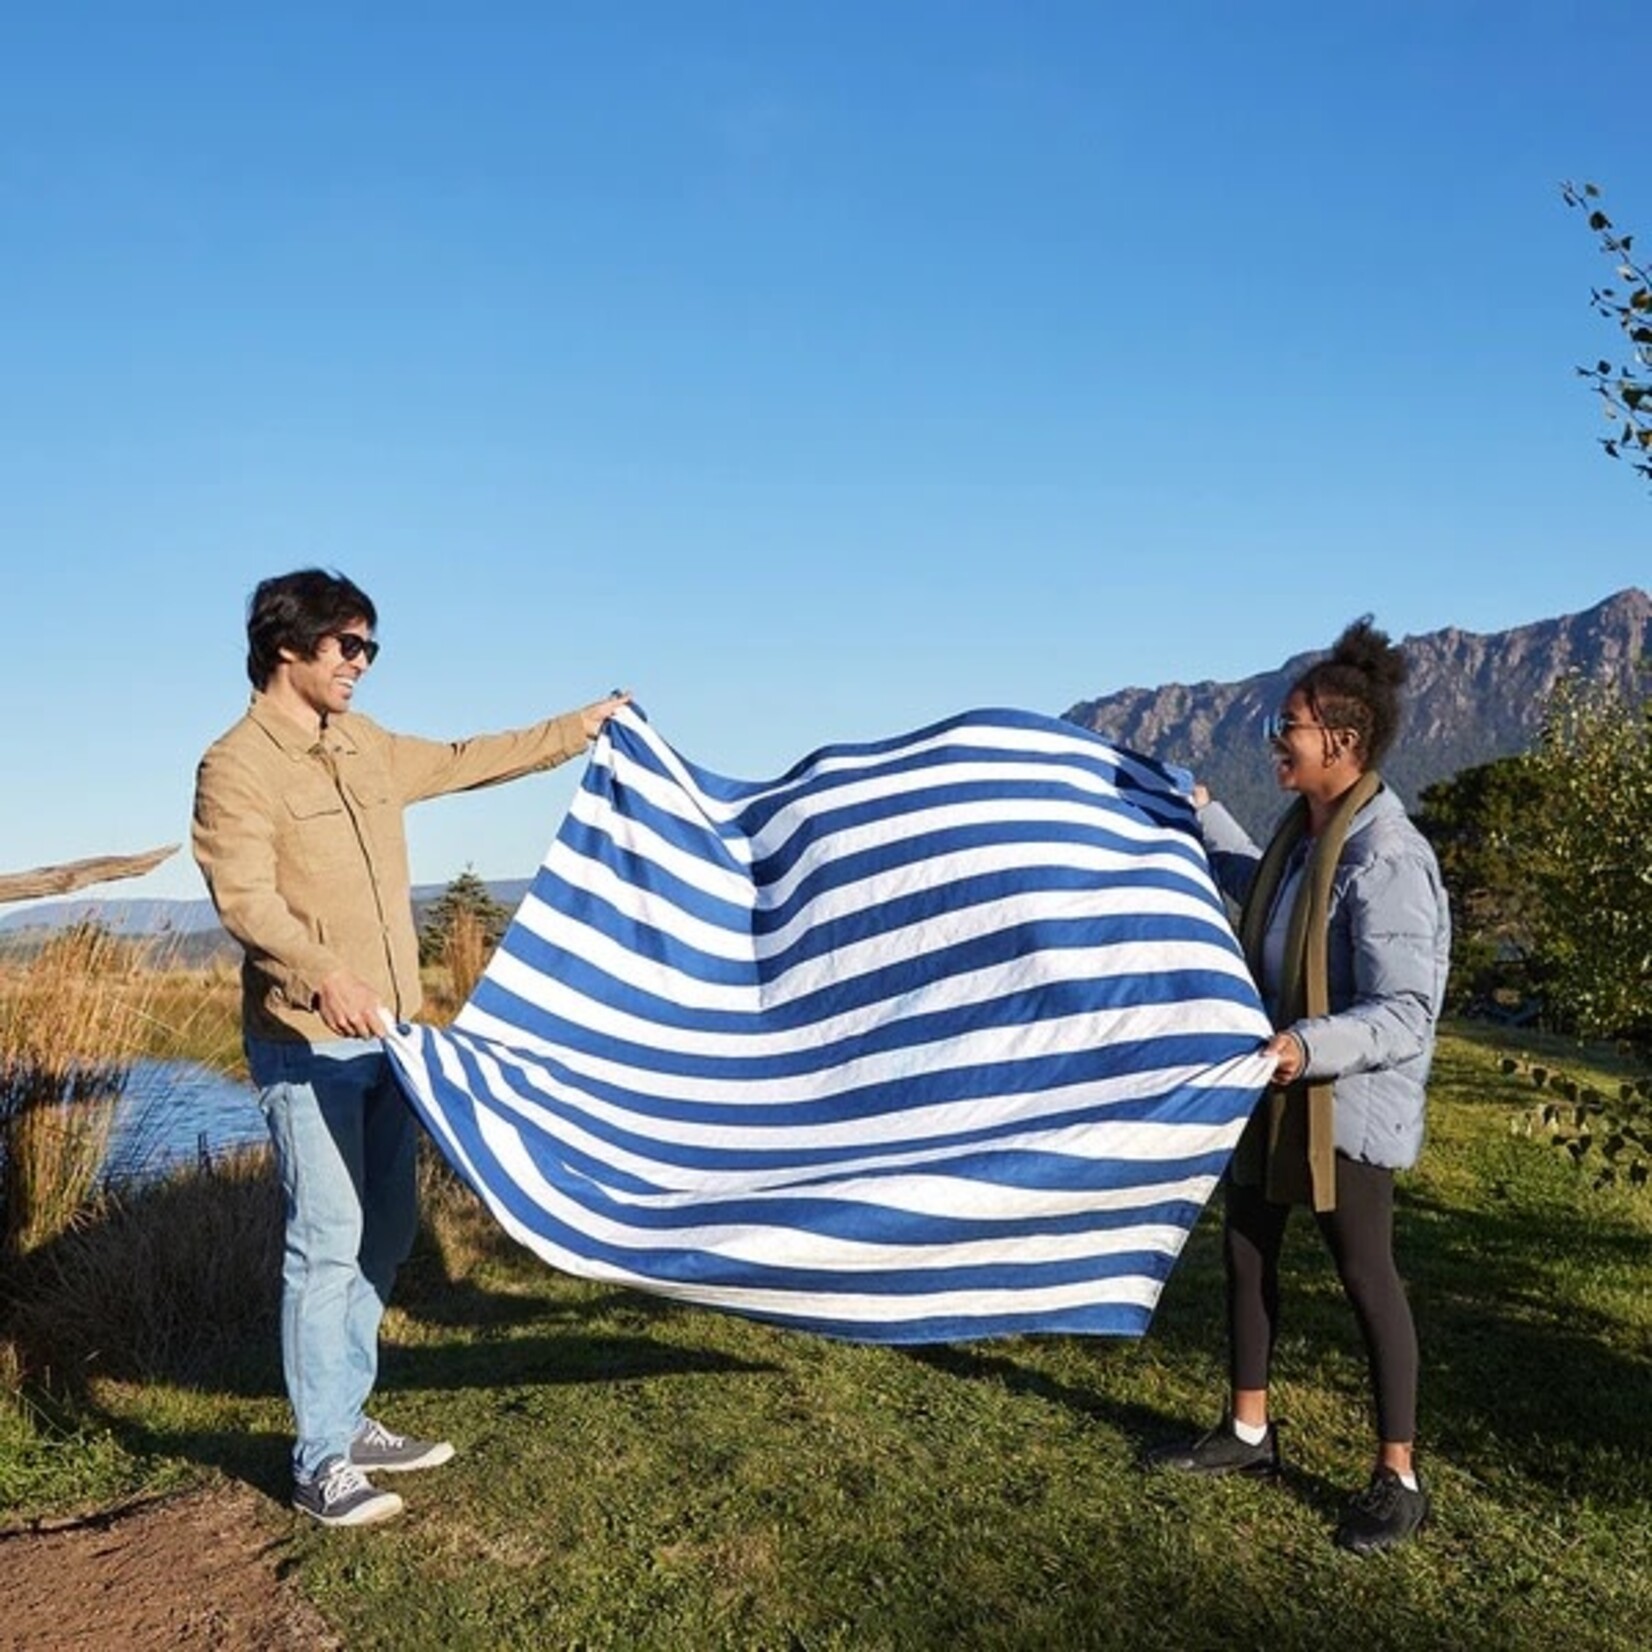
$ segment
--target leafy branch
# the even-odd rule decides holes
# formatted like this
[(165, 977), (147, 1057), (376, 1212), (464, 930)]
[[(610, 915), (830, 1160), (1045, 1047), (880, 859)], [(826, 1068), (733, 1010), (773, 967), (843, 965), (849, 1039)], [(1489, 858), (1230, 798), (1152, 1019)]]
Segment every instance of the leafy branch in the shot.
[(1599, 439), (1608, 456), (1624, 459), (1652, 482), (1652, 273), (1633, 257), (1633, 235), (1619, 233), (1600, 204), (1600, 190), (1592, 183), (1565, 183), (1561, 187), (1566, 204), (1585, 213), (1589, 229), (1597, 235), (1602, 252), (1614, 261), (1618, 284), (1592, 289), (1591, 302), (1597, 314), (1614, 323), (1626, 336), (1628, 356), (1619, 366), (1602, 357), (1591, 367), (1579, 366), (1575, 371), (1592, 385), (1600, 399), (1605, 417), (1617, 427), (1613, 434)]

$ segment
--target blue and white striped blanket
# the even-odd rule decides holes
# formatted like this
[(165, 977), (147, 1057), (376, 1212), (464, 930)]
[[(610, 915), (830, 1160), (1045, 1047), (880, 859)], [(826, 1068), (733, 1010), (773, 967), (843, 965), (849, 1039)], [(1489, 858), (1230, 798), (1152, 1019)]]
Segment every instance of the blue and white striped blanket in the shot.
[(1256, 1051), (1270, 1031), (1193, 832), (1186, 777), (1059, 720), (1013, 711), (975, 711), (897, 739), (821, 749), (772, 784), (730, 781), (689, 764), (631, 707), (610, 720), (559, 835), (476, 991), (449, 1030), (403, 1025), (385, 1040), (403, 1084), (438, 1144), (509, 1232), (560, 1270), (849, 1339), (913, 1344), (1028, 1332), (1139, 1333), (1272, 1068)]

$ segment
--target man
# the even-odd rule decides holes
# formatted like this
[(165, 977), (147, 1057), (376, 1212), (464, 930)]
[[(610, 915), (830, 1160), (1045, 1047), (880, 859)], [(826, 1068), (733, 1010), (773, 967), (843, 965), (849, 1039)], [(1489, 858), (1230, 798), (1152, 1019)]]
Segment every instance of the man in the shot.
[(356, 688), (378, 654), (376, 608), (365, 593), (344, 577), (310, 568), (260, 582), (249, 603), (247, 670), (255, 691), (247, 714), (206, 752), (197, 772), (192, 845), (220, 918), (243, 948), (243, 1027), (249, 1067), (273, 1140), (286, 1204), (281, 1336), (285, 1379), (296, 1422), (293, 1504), (325, 1525), (361, 1525), (391, 1518), (403, 1509), (400, 1496), (374, 1487), (367, 1474), (435, 1467), (451, 1458), (453, 1446), (396, 1435), (364, 1412), (376, 1376), (378, 1331), (397, 1268), (409, 1253), (416, 1226), (416, 1123), (392, 1076), (379, 1036), (386, 1017), (405, 1021), (418, 1009), (421, 997), (403, 814), (407, 803), (541, 771), (580, 753), (628, 696), (622, 693), (518, 731), (446, 743), (394, 735), (351, 709)]

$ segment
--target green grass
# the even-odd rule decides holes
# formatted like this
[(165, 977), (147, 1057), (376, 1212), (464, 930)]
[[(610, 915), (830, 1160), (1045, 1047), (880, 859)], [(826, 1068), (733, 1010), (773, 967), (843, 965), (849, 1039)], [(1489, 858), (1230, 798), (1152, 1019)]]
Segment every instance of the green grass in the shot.
[(406, 1275), (388, 1324), (380, 1409), (395, 1426), (454, 1437), (461, 1455), (441, 1472), (401, 1480), (408, 1516), (367, 1533), (323, 1532), (284, 1512), (286, 1429), (273, 1345), (211, 1370), (132, 1371), (106, 1350), (65, 1417), (0, 1406), (0, 1490), (28, 1513), (61, 1511), (222, 1472), (264, 1489), (285, 1562), (351, 1648), (1241, 1648), (1264, 1647), (1641, 1648), (1652, 1638), (1652, 1197), (1592, 1188), (1565, 1161), (1509, 1129), (1533, 1092), (1495, 1070), (1492, 1034), (1462, 1028), (1442, 1042), (1425, 1161), (1402, 1181), (1398, 1244), (1423, 1344), (1422, 1462), (1436, 1495), (1436, 1522), (1410, 1550), (1360, 1562), (1328, 1541), (1343, 1500), (1366, 1476), (1370, 1447), (1365, 1367), (1348, 1309), (1308, 1218), (1293, 1223), (1275, 1396), (1291, 1469), (1281, 1486), (1195, 1483), (1138, 1471), (1142, 1448), (1209, 1421), (1222, 1404), (1221, 1277), (1215, 1213), (1197, 1228), (1145, 1340), (1025, 1339), (904, 1352), (833, 1343), (560, 1277), (508, 1245), (453, 1193)]

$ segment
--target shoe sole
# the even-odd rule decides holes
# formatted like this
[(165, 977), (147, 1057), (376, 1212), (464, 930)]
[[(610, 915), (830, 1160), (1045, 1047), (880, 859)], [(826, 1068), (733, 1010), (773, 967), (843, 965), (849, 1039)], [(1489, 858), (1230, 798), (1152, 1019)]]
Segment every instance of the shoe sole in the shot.
[(384, 1522), (403, 1514), (405, 1505), (397, 1494), (386, 1495), (342, 1516), (328, 1517), (295, 1500), (291, 1506), (315, 1522), (328, 1528), (365, 1526)]
[(361, 1457), (352, 1454), (351, 1461), (354, 1466), (369, 1474), (397, 1473), (410, 1472), (441, 1466), (449, 1461), (456, 1453), (452, 1444), (444, 1441), (434, 1444), (425, 1452), (416, 1458), (395, 1460)]
[(1149, 1460), (1144, 1466), (1151, 1472), (1179, 1473), (1203, 1479), (1242, 1478), (1276, 1481), (1282, 1476), (1282, 1465), (1276, 1461), (1266, 1461), (1248, 1464), (1212, 1468), (1184, 1462)]
[(1184, 1471), (1205, 1479), (1226, 1479), (1237, 1478), (1273, 1482), (1280, 1479), (1282, 1471), (1278, 1464), (1265, 1463), (1218, 1469), (1189, 1469)]
[(1335, 1546), (1344, 1552), (1363, 1557), (1389, 1552), (1417, 1539), (1431, 1523), (1432, 1508), (1426, 1510), (1415, 1527), (1402, 1536), (1385, 1541), (1358, 1545), (1342, 1541), (1339, 1533), (1333, 1540)]

